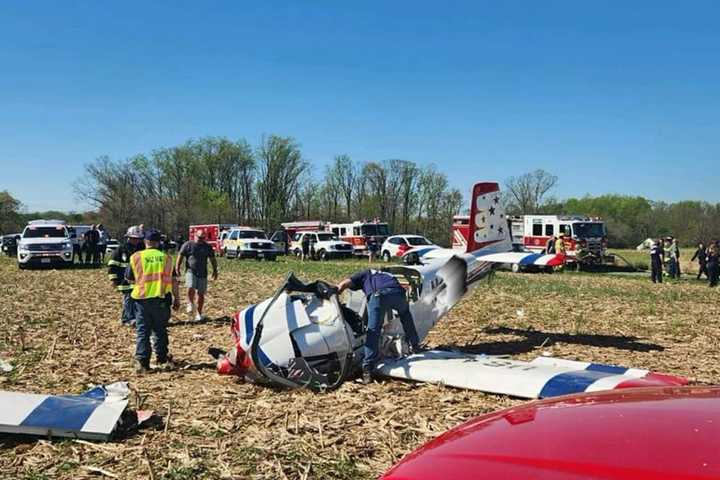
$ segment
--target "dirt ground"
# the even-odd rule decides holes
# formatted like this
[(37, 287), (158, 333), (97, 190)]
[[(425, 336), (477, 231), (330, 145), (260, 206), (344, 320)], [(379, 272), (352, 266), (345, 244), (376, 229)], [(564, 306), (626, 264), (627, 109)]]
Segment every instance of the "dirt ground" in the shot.
[[(129, 380), (133, 392), (131, 405), (154, 410), (161, 419), (154, 425), (108, 443), (0, 436), (0, 478), (131, 478), (176, 479), (204, 478), (341, 479), (375, 478), (411, 450), (448, 429), (479, 414), (522, 403), (522, 399), (390, 380), (366, 386), (349, 381), (336, 391), (323, 394), (300, 391), (280, 391), (244, 383), (240, 379), (216, 375), (207, 346), (230, 346), (229, 325), (222, 317), (269, 296), (290, 270), (302, 278), (336, 281), (367, 264), (359, 261), (301, 264), (292, 258), (272, 263), (221, 259), (221, 278), (211, 284), (207, 310), (210, 320), (203, 323), (188, 322), (184, 314), (177, 314), (170, 327), (171, 351), (182, 367), (174, 371), (137, 376), (133, 371), (134, 331), (119, 324), (120, 297), (112, 288), (103, 269), (84, 269), (19, 271), (12, 259), (0, 258), (0, 358), (10, 361), (16, 369), (0, 378), (0, 389), (49, 393), (80, 393), (90, 385)], [(457, 346), (476, 353), (505, 354), (528, 360), (546, 351), (557, 357), (638, 367), (690, 377), (693, 383), (710, 384), (720, 381), (719, 292), (691, 279), (655, 286), (644, 277), (579, 274), (514, 274), (501, 272), (468, 295), (429, 336), (430, 346)]]

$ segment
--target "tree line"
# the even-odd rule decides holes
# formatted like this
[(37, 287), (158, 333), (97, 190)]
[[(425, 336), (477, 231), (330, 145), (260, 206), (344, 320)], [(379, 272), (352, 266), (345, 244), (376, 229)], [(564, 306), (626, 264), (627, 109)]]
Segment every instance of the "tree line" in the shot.
[[(233, 141), (226, 138), (208, 137), (120, 160), (101, 157), (86, 166), (84, 174), (73, 186), (79, 197), (94, 206), (94, 210), (83, 213), (45, 212), (21, 213), (21, 203), (7, 192), (0, 192), (0, 234), (20, 231), (27, 221), (34, 218), (59, 218), (74, 223), (102, 223), (116, 236), (120, 236), (127, 226), (141, 223), (154, 226), (172, 235), (186, 235), (189, 224), (214, 223), (235, 223), (260, 227), (271, 233), (283, 222), (297, 220), (323, 220), (336, 222), (379, 219), (388, 222), (394, 233), (419, 233), (442, 245), (448, 245), (453, 214), (467, 213), (466, 200), (434, 166), (420, 166), (409, 160), (357, 161), (346, 155), (337, 155), (322, 172), (314, 172), (294, 138), (268, 135), (253, 148), (245, 140)], [(542, 169), (506, 180), (503, 191), (508, 214), (579, 214), (602, 218), (606, 223), (611, 248), (632, 248), (648, 237), (675, 235), (684, 247), (720, 238), (720, 205), (702, 201), (658, 202), (638, 196), (612, 194), (559, 200), (549, 195), (559, 182), (557, 177)]]
[(284, 222), (298, 220), (321, 220), (337, 222), (378, 219), (388, 223), (392, 231), (402, 233), (422, 233), (442, 244), (449, 243), (451, 219), (463, 206), (463, 197), (434, 166), (420, 166), (411, 161), (396, 159), (360, 162), (342, 154), (336, 156), (320, 175), (313, 171), (310, 162), (303, 156), (300, 146), (293, 138), (270, 135), (262, 138), (258, 145), (252, 147), (245, 140), (233, 141), (226, 138), (208, 137), (120, 160), (101, 157), (86, 166), (84, 175), (73, 186), (78, 196), (95, 207), (98, 216), (112, 232), (119, 232), (129, 225), (141, 223), (154, 226), (174, 235), (185, 235), (190, 224), (217, 223), (234, 223), (261, 227), (270, 233)]

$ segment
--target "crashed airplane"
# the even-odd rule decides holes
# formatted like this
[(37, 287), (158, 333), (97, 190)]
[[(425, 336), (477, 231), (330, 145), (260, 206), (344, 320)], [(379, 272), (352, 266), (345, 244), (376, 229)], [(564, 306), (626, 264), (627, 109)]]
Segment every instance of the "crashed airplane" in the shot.
[[(272, 297), (237, 313), (231, 327), (235, 345), (227, 353), (211, 348), (210, 353), (217, 358), (218, 373), (239, 375), (252, 382), (294, 388), (304, 387), (319, 391), (333, 389), (359, 372), (367, 322), (366, 299), (362, 292), (350, 292), (346, 302), (341, 301), (335, 287), (321, 281), (305, 284), (291, 274)], [(378, 373), (391, 377), (428, 382), (529, 398), (546, 397), (578, 392), (646, 385), (676, 385), (688, 383), (684, 378), (655, 374), (642, 370), (554, 359), (537, 359), (532, 362), (522, 362), (489, 356), (434, 350), (411, 355), (399, 319), (388, 311), (381, 341), (381, 361), (377, 368)], [(407, 292), (411, 312), (421, 342), (429, 332), (469, 290), (501, 264), (557, 266), (565, 262), (562, 255), (548, 255), (511, 251), (510, 233), (501, 203), (498, 183), (485, 182), (475, 184), (472, 191), (470, 240), (467, 253), (460, 254), (450, 249), (438, 249), (423, 257), (423, 265), (387, 267), (383, 270), (395, 276)]]

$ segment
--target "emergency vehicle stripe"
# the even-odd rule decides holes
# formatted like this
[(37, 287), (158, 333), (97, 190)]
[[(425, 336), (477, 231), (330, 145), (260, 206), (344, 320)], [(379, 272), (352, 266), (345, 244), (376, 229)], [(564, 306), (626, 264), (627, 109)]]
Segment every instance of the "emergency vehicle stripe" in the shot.
[(582, 370), (559, 374), (553, 377), (547, 382), (546, 382), (538, 396), (539, 398), (543, 398), (582, 392), (586, 391), (587, 388), (595, 382), (603, 378), (616, 375), (615, 373), (591, 370)]
[(252, 305), (252, 306), (248, 308), (245, 312), (244, 320), (245, 322), (246, 343), (249, 347), (252, 338), (254, 325), (253, 324), (253, 315), (256, 305)]

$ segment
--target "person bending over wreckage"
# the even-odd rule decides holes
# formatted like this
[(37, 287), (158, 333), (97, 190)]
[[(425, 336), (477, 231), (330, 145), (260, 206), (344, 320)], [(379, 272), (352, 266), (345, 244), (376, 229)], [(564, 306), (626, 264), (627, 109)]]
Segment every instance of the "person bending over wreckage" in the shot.
[(397, 311), (405, 334), (410, 344), (411, 352), (416, 352), (420, 350), (419, 340), (406, 297), (405, 291), (394, 276), (386, 272), (368, 269), (356, 273), (349, 278), (342, 281), (337, 287), (338, 295), (348, 288), (352, 290), (362, 290), (366, 296), (368, 316), (367, 333), (362, 364), (362, 383), (369, 384), (372, 380), (372, 373), (379, 356), (379, 343), (386, 312), (390, 310)]

